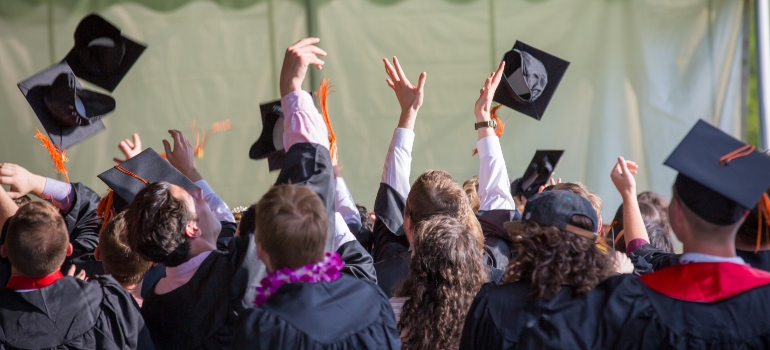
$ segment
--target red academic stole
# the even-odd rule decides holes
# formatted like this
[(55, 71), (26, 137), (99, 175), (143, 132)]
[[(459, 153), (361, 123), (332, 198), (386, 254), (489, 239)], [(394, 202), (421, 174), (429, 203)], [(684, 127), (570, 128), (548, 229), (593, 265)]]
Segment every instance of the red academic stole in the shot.
[(58, 270), (46, 276), (41, 277), (21, 276), (11, 276), (6, 286), (6, 288), (14, 290), (33, 290), (43, 288), (48, 286), (52, 284), (58, 280), (58, 279), (63, 278), (63, 274)]
[(643, 283), (657, 292), (672, 298), (687, 301), (708, 303), (728, 299), (741, 293), (770, 284), (770, 273), (765, 271), (753, 268), (747, 265), (725, 262), (689, 263), (672, 266), (640, 277)]

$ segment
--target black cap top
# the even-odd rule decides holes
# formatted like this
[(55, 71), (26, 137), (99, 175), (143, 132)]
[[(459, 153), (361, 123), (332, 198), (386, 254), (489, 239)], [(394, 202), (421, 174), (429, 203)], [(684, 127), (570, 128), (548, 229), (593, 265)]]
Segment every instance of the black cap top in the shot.
[(130, 159), (105, 171), (97, 176), (107, 185), (112, 189), (117, 196), (113, 199), (113, 205), (116, 212), (120, 212), (129, 204), (130, 204), (138, 192), (144, 188), (150, 183), (164, 181), (181, 187), (188, 191), (200, 190), (200, 188), (175, 168), (166, 160), (161, 157), (151, 148), (147, 149)]
[(538, 120), (541, 119), (551, 99), (570, 63), (559, 58), (534, 48), (517, 40), (513, 49), (504, 55), (503, 60), (506, 64), (504, 70), (504, 76), (495, 92), (493, 100)]
[(688, 208), (705, 220), (718, 225), (728, 225), (739, 221), (746, 210), (755, 206), (764, 192), (770, 188), (770, 157), (739, 141), (704, 121), (699, 120), (664, 163), (679, 172), (675, 185), (677, 194)]
[(133, 41), (121, 35), (121, 30), (96, 14), (90, 14), (80, 21), (74, 34), (75, 44), (65, 59), (77, 76), (98, 86), (112, 92), (146, 48), (146, 46)]
[(532, 159), (523, 176), (515, 180), (511, 184), (511, 195), (516, 196), (523, 195), (526, 199), (537, 193), (540, 186), (547, 184), (553, 173), (564, 152), (563, 150), (538, 150)]
[[(508, 231), (521, 231), (526, 222), (534, 222), (544, 226), (553, 226), (558, 228), (563, 231), (569, 232), (589, 239), (596, 240), (598, 233), (598, 220), (596, 211), (588, 200), (570, 191), (562, 190), (556, 190), (552, 191), (548, 191), (537, 194), (528, 199), (522, 217), (522, 221), (516, 221), (505, 223), (504, 226)], [(586, 217), (592, 221), (591, 231), (569, 224), (570, 218), (574, 215), (581, 215)]]
[(62, 62), (47, 69), (19, 83), (18, 86), (48, 134), (51, 141), (61, 149), (65, 149), (83, 140), (106, 128), (100, 118), (115, 109), (115, 100), (110, 96), (83, 89), (67, 63)]
[(283, 124), (284, 118), (280, 100), (260, 104), (260, 109), (263, 127), (260, 135), (258, 139), (251, 147), (249, 153), (250, 158), (256, 160), (267, 158), (270, 171), (279, 170), (282, 168), (284, 159), (286, 155), (283, 145)]

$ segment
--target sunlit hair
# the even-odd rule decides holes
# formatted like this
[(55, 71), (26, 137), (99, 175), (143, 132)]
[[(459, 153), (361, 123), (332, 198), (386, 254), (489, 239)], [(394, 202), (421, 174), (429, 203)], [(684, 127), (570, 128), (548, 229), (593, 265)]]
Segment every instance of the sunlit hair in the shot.
[(432, 217), (422, 222), (415, 231), (414, 251), (410, 266), (410, 275), (397, 294), (408, 299), (404, 304), (398, 326), (403, 335), (403, 349), (445, 349), (458, 347), (466, 315), (475, 295), (488, 278), (487, 269), (483, 261), (483, 252), (478, 249), (476, 238), (468, 230), (463, 223), (454, 218), (442, 215)]
[(404, 216), (409, 218), (415, 227), (419, 226), (421, 222), (435, 215), (444, 215), (454, 217), (463, 222), (472, 234), (476, 237), (479, 249), (483, 249), (484, 238), (481, 227), (461, 185), (446, 172), (437, 170), (430, 170), (419, 176), (411, 188), (407, 199), (404, 211)]
[[(573, 286), (575, 295), (582, 295), (592, 289), (600, 282), (614, 273), (614, 267), (611, 255), (602, 250), (594, 241), (574, 234), (562, 231), (556, 227), (550, 226), (543, 226), (534, 222), (527, 222), (522, 231), (511, 233), (517, 254), (509, 263), (505, 276), (505, 282), (510, 283), (523, 280), (530, 282), (530, 293), (527, 300), (533, 301), (542, 299), (547, 300), (553, 299), (564, 285)], [(591, 231), (591, 220), (581, 215), (572, 215), (568, 224)]]
[(469, 201), (469, 202), (474, 213), (479, 212), (481, 203), (478, 192), (479, 184), (479, 176), (473, 176), (463, 184), (463, 188)]
[(99, 240), (98, 245), (102, 263), (105, 273), (114, 277), (118, 282), (123, 284), (134, 285), (142, 282), (144, 275), (152, 266), (152, 262), (144, 259), (132, 251), (127, 242), (127, 235), (125, 218), (124, 216), (125, 212), (121, 212), (112, 220), (105, 224), (99, 234)]

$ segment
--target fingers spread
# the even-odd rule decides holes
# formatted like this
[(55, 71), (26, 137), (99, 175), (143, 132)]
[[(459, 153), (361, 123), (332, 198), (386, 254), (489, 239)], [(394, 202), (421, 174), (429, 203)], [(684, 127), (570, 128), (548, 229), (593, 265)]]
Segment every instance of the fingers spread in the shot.
[(301, 48), (305, 46), (317, 44), (319, 41), (320, 43), (320, 38), (317, 38), (312, 37), (308, 38), (305, 38), (298, 41), (287, 49), (291, 50), (295, 50)]
[(408, 83), (406, 84), (409, 84), (397, 58), (396, 56), (393, 56), (393, 59), (397, 74), (398, 74), (399, 79), (404, 81)]
[(427, 78), (427, 74), (426, 72), (422, 72), (419, 77), (418, 80), (418, 84), (417, 88), (419, 92), (422, 92), (424, 88), (425, 83)]
[(395, 70), (391, 64), (387, 59), (383, 59), (385, 66), (386, 72), (390, 78), (393, 82), (398, 82), (400, 81), (398, 76), (395, 71)]
[(171, 147), (168, 141), (164, 139), (165, 140), (162, 140), (163, 145), (165, 150), (165, 152), (167, 156), (171, 155)]

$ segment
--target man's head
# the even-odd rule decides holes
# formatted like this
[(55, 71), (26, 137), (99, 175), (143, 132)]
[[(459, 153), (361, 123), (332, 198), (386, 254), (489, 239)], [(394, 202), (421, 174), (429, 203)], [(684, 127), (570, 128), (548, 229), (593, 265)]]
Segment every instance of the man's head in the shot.
[(479, 241), (480, 247), (483, 246), (483, 236), (481, 227), (460, 184), (444, 171), (432, 170), (424, 173), (417, 178), (408, 195), (404, 211), (404, 230), (409, 242), (414, 242), (414, 230), (424, 221), (435, 215), (443, 215), (454, 217), (463, 222)]
[(12, 267), (19, 273), (26, 276), (46, 276), (58, 270), (68, 255), (72, 253), (72, 246), (69, 242), (69, 237), (66, 225), (58, 210), (51, 204), (41, 201), (34, 201), (20, 207), (9, 223), (4, 246)]
[(153, 262), (162, 263), (167, 266), (174, 267), (186, 262), (190, 258), (191, 246), (195, 240), (202, 240), (210, 244), (214, 244), (221, 228), (220, 224), (204, 199), (197, 193), (195, 197), (180, 187), (166, 182), (156, 182), (148, 185), (137, 194), (126, 210), (125, 217), (128, 233), (128, 242), (131, 248), (142, 257)]
[(124, 285), (135, 285), (141, 282), (145, 273), (152, 266), (152, 262), (144, 259), (130, 249), (126, 241), (127, 235), (124, 211), (106, 224), (105, 224), (99, 234), (99, 241), (95, 253), (97, 259), (101, 261), (104, 268), (105, 273), (112, 275), (118, 282)]
[(326, 212), (323, 203), (317, 194), (305, 186), (291, 185), (276, 185), (271, 188), (260, 200), (256, 205), (256, 221), (255, 238), (258, 244), (258, 252), (261, 259), (270, 271), (286, 268), (297, 268), (321, 261), (324, 255), (324, 249), (328, 233)]
[[(696, 242), (710, 244), (731, 246), (734, 242), (735, 236), (739, 226), (741, 225), (748, 213), (748, 210), (737, 207), (733, 207), (728, 214), (724, 214), (719, 217), (719, 222), (713, 218), (706, 218), (703, 214), (699, 214), (692, 210), (686, 202), (693, 199), (683, 199), (679, 192), (685, 188), (679, 188), (675, 185), (673, 191), (673, 198), (668, 209), (668, 214), (671, 226), (676, 236), (686, 247)], [(718, 203), (725, 204), (729, 200), (711, 191), (710, 196), (706, 195), (699, 196), (699, 198), (712, 198)], [(697, 185), (703, 188), (699, 190), (709, 190), (701, 185)], [(688, 194), (686, 198), (690, 198), (692, 195)], [(702, 205), (697, 203), (689, 205)], [(722, 197), (717, 200), (717, 196)]]

